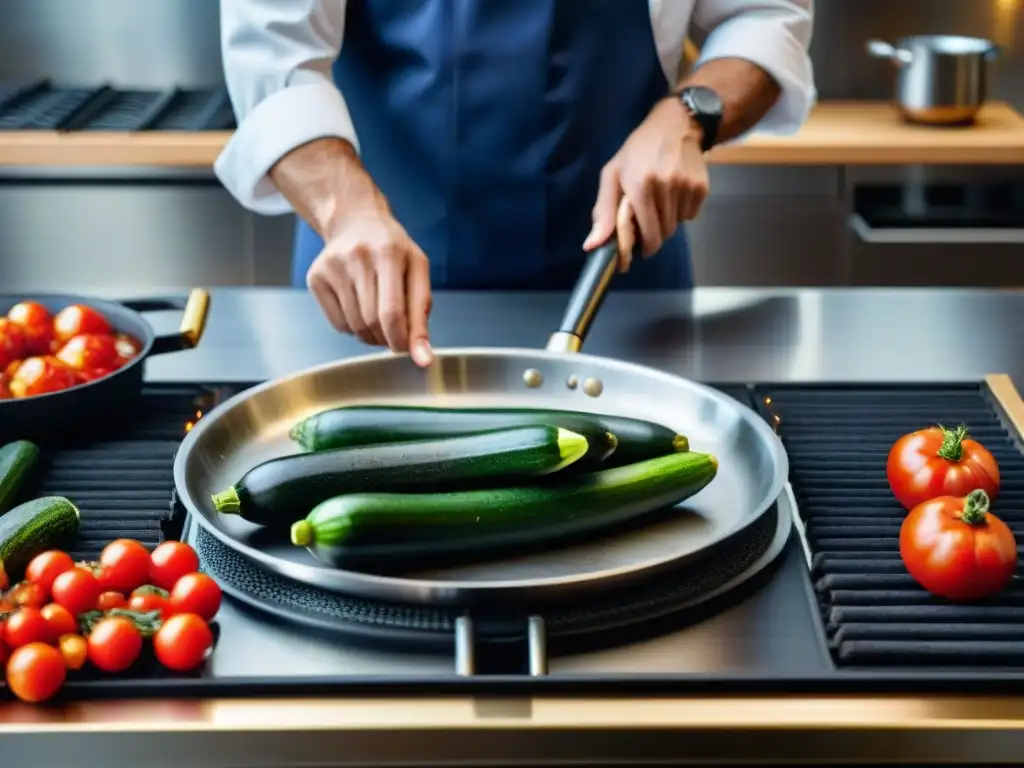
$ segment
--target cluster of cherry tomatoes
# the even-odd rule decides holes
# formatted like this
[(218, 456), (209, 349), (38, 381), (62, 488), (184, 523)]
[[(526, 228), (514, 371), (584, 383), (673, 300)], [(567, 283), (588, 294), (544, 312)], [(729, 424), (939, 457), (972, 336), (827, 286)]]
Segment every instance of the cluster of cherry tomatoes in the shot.
[(142, 345), (136, 338), (115, 331), (105, 317), (93, 308), (80, 304), (70, 305), (54, 316), (40, 303), (26, 301), (15, 305), (0, 321), (0, 399), (24, 398), (64, 390), (106, 376), (124, 365), (139, 354)]
[(957, 601), (977, 600), (999, 593), (1009, 585), (1015, 574), (1018, 558), (1014, 534), (1001, 519), (989, 511), (990, 503), (1000, 492), (1000, 471), (994, 456), (980, 443), (969, 438), (966, 427), (947, 429), (941, 426), (916, 431), (903, 436), (891, 448), (887, 461), (887, 479), (893, 494), (908, 511), (901, 526), (900, 539), (901, 558), (909, 574), (923, 587), (934, 595)]
[(157, 660), (167, 669), (183, 672), (201, 667), (211, 650), (215, 640), (209, 623), (220, 609), (222, 590), (208, 575), (198, 572), (199, 560), (194, 550), (183, 542), (164, 542), (150, 553), (140, 542), (121, 538), (106, 546), (97, 563), (75, 563), (66, 552), (51, 549), (36, 556), (28, 565), (23, 581), (6, 590), (0, 602), (0, 663), (6, 663), (6, 681), (13, 694), (27, 702), (42, 702), (54, 696), (62, 687), (70, 670), (81, 670), (88, 663), (99, 672), (116, 673), (129, 669), (141, 656), (145, 640), (150, 639)]

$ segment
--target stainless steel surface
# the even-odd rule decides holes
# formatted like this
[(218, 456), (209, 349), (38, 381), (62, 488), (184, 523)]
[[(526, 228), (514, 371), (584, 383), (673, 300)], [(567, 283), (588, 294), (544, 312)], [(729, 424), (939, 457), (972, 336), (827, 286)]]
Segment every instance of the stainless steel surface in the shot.
[(990, 40), (952, 35), (919, 35), (898, 40), (895, 45), (879, 40), (872, 40), (867, 43), (867, 50), (873, 57), (891, 60), (897, 69), (896, 102), (904, 116), (914, 122), (939, 125), (961, 124), (973, 120), (988, 96), (988, 65), (998, 54), (998, 48)]
[(1024, 229), (1000, 228), (925, 228), (917, 227), (897, 228), (887, 227), (883, 228), (873, 227), (859, 214), (852, 214), (849, 219), (850, 227), (862, 241), (869, 243), (905, 244), (924, 245), (932, 244), (945, 245), (1024, 245)]

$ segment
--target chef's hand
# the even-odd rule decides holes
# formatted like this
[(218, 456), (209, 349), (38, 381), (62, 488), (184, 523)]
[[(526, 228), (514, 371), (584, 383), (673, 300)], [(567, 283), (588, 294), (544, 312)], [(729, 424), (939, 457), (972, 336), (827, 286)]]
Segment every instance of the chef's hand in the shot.
[(360, 205), (340, 219), (307, 273), (307, 284), (327, 318), (338, 331), (355, 335), (367, 344), (386, 346), (397, 352), (409, 351), (416, 364), (426, 366), (434, 360), (428, 332), (428, 317), (432, 306), (428, 259), (382, 202)]
[(620, 272), (629, 270), (635, 245), (639, 238), (645, 257), (654, 255), (682, 222), (696, 217), (709, 191), (708, 173), (701, 147), (702, 136), (699, 128), (678, 98), (668, 98), (659, 103), (602, 170), (597, 200), (592, 212), (593, 227), (584, 244), (584, 250), (594, 250), (616, 234), (619, 242)]

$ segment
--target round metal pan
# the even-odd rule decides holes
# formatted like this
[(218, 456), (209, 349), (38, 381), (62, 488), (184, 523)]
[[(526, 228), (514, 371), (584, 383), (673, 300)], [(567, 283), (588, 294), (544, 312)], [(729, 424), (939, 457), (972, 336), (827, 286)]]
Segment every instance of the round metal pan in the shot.
[[(530, 603), (565, 599), (647, 578), (700, 557), (702, 552), (745, 530), (770, 509), (787, 481), (788, 461), (780, 440), (767, 423), (749, 408), (709, 387), (646, 367), (577, 353), (616, 267), (617, 255), (612, 245), (593, 253), (572, 295), (562, 324), (545, 351), (518, 349), (454, 349), (439, 351), (436, 362), (426, 370), (417, 368), (406, 356), (383, 353), (323, 365), (246, 390), (210, 412), (189, 432), (176, 457), (174, 475), (179, 498), (194, 519), (224, 543), (260, 567), (307, 584), (365, 598), (408, 603), (484, 605), (496, 599)], [(213, 511), (209, 495), (235, 483), (246, 471), (263, 461), (297, 451), (287, 434), (293, 423), (326, 408), (355, 403), (393, 403), (459, 407), (513, 406), (573, 409), (643, 418), (661, 423), (689, 437), (693, 450), (711, 452), (719, 458), (719, 473), (710, 485), (671, 513), (652, 518), (650, 524), (546, 551), (396, 575), (338, 569), (319, 562), (307, 551), (289, 544), (286, 532), (274, 532)]]

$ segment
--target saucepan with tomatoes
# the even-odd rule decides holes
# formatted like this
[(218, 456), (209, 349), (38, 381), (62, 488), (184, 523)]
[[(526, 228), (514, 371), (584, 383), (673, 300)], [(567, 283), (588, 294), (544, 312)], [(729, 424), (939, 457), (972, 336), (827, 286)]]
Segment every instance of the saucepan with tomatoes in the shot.
[[(95, 430), (99, 424), (115, 423), (117, 414), (136, 402), (143, 385), (144, 360), (150, 356), (193, 348), (201, 341), (210, 301), (207, 291), (195, 288), (187, 298), (153, 299), (115, 302), (70, 295), (0, 296), (0, 435), (6, 439), (21, 438), (43, 440), (82, 430)], [(144, 317), (146, 313), (180, 310), (183, 317), (178, 332), (158, 336)]]

